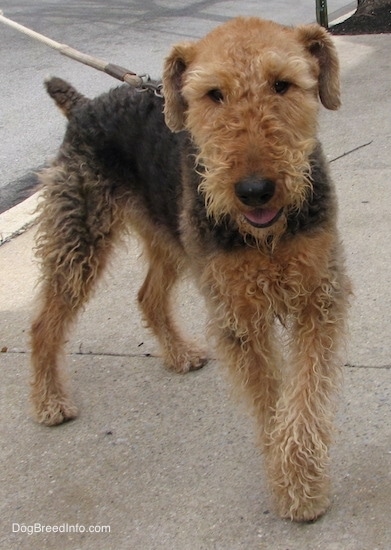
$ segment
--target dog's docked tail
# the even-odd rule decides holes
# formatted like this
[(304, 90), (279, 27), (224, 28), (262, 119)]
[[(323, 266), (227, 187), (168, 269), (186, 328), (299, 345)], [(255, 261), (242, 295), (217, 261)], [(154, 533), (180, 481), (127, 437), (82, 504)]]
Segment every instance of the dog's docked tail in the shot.
[(89, 100), (75, 89), (72, 85), (58, 77), (53, 77), (45, 81), (45, 86), (48, 93), (54, 100), (59, 108), (68, 119), (70, 118), (74, 109), (84, 103), (88, 102)]

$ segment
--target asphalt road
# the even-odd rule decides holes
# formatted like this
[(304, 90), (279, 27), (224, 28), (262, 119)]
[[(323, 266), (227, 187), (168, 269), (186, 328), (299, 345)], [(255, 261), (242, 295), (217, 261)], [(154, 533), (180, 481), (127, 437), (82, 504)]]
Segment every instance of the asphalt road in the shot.
[[(109, 3), (104, 0), (88, 1), (70, 0), (65, 3), (61, 0), (3, 0), (0, 7), (5, 16), (18, 22), (59, 42), (67, 44), (79, 50), (124, 66), (140, 74), (146, 72), (158, 78), (164, 57), (173, 43), (198, 38), (223, 21), (237, 15), (257, 15), (286, 24), (315, 21), (315, 0), (300, 0), (293, 5), (287, 0), (248, 0), (238, 3), (214, 0), (117, 0)], [(35, 171), (50, 160), (59, 146), (66, 123), (45, 93), (42, 84), (48, 75), (57, 75), (69, 80), (86, 95), (94, 96), (116, 85), (116, 81), (104, 74), (62, 56), (54, 50), (0, 23), (0, 213), (29, 195), (36, 180)], [(348, 4), (347, 0), (328, 0), (329, 14)]]

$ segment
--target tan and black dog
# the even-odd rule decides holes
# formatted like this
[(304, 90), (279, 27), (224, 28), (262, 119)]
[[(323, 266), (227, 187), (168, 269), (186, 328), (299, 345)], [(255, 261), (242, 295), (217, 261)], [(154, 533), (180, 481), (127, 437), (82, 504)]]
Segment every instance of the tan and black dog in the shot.
[(325, 512), (329, 504), (329, 446), (332, 438), (335, 391), (338, 386), (350, 284), (345, 272), (340, 240), (336, 225), (337, 211), (335, 191), (316, 135), (319, 100), (327, 109), (337, 109), (340, 105), (338, 62), (332, 39), (318, 24), (290, 28), (255, 18), (237, 18), (215, 29), (202, 40), (174, 46), (165, 63), (163, 77), (164, 98), (122, 86), (94, 100), (86, 99), (63, 80), (53, 79), (47, 83), (48, 90), (70, 120), (56, 160), (42, 175), (43, 193), (36, 246), (42, 269), (39, 308), (32, 327), (33, 399), (38, 420), (50, 426), (76, 417), (77, 411), (65, 387), (59, 364), (64, 342), (80, 308), (85, 304), (123, 233), (132, 227), (141, 236), (150, 268), (138, 296), (143, 316), (160, 342), (166, 366), (180, 373), (203, 367), (207, 356), (180, 333), (170, 303), (173, 284), (185, 269), (191, 270), (205, 298), (220, 361), (228, 366), (237, 385), (249, 399), (255, 413), (271, 486), (281, 515), (299, 521), (314, 520)]

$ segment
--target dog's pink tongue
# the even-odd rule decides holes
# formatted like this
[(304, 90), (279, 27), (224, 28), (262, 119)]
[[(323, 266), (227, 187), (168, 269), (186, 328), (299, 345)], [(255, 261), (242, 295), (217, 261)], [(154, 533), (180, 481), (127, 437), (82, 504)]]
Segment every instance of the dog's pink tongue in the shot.
[(245, 213), (245, 217), (252, 223), (256, 225), (264, 225), (269, 223), (278, 215), (278, 210), (274, 209), (261, 208), (257, 208)]

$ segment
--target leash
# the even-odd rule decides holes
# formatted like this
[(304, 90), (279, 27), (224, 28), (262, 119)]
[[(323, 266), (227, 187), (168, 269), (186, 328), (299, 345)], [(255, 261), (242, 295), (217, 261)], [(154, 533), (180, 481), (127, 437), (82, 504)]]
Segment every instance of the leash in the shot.
[(127, 69), (115, 64), (109, 63), (104, 60), (85, 54), (67, 45), (55, 41), (4, 16), (2, 10), (0, 10), (0, 21), (16, 30), (33, 38), (56, 50), (61, 54), (79, 62), (103, 72), (110, 76), (128, 84), (133, 87), (141, 91), (152, 90), (158, 97), (163, 97), (162, 90), (162, 84), (152, 81), (148, 74), (143, 75), (139, 75)]

